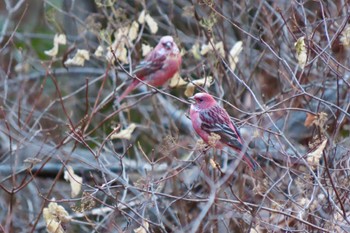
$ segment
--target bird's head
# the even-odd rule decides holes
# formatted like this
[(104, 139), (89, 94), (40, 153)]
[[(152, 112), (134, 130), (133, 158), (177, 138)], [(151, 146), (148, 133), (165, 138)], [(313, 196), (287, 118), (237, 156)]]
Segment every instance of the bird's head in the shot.
[(179, 49), (174, 41), (173, 37), (171, 36), (163, 36), (160, 40), (160, 41), (157, 46), (157, 47), (159, 46), (162, 50), (163, 48), (166, 53), (171, 53), (175, 55), (179, 54), (180, 53)]
[(210, 94), (204, 93), (198, 93), (193, 96), (189, 98), (190, 103), (197, 109), (205, 109), (210, 108), (217, 104), (217, 103), (214, 98)]

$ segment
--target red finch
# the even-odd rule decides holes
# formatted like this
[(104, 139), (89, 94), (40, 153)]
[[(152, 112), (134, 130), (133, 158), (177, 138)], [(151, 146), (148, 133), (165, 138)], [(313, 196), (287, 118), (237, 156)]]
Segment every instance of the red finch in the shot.
[[(133, 74), (148, 84), (157, 87), (164, 85), (167, 81), (173, 77), (174, 75), (180, 68), (182, 60), (180, 52), (177, 46), (174, 41), (173, 37), (169, 36), (162, 37), (157, 45), (135, 69)], [(120, 96), (116, 101), (119, 102), (132, 91), (141, 83), (136, 77), (133, 81)]]
[[(242, 151), (244, 147), (243, 140), (234, 124), (231, 120), (228, 114), (224, 108), (220, 107), (213, 97), (206, 93), (198, 93), (189, 98), (191, 102), (190, 115), (193, 127), (196, 132), (207, 144), (211, 145), (212, 143), (209, 142), (211, 138), (214, 138), (215, 148), (222, 149), (226, 145), (238, 152)], [(243, 158), (252, 170), (257, 170), (258, 166), (255, 160), (245, 151)], [(212, 132), (221, 137), (216, 142), (214, 136), (215, 135), (211, 135)]]

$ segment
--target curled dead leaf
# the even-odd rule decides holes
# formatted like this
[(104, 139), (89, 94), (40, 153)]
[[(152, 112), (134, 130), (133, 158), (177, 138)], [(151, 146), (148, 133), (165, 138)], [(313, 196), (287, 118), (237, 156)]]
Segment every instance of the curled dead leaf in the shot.
[(327, 143), (327, 139), (325, 139), (318, 147), (317, 149), (309, 153), (308, 152), (307, 159), (308, 163), (314, 168), (316, 168), (318, 165), (322, 156), (323, 150), (324, 150)]
[(94, 54), (96, 57), (102, 57), (103, 55), (104, 50), (103, 46), (99, 45), (95, 51)]
[(341, 34), (340, 41), (345, 48), (350, 48), (350, 25), (348, 24), (344, 29)]
[(305, 37), (300, 37), (294, 45), (296, 50), (296, 55), (298, 62), (298, 63), (302, 69), (305, 67), (307, 60), (307, 50), (305, 44)]
[(158, 25), (156, 21), (148, 14), (145, 17), (146, 24), (147, 24), (150, 29), (151, 33), (154, 34), (158, 31)]
[(177, 87), (183, 86), (187, 84), (189, 82), (184, 81), (178, 72), (171, 78), (169, 86), (172, 88)]
[(70, 182), (71, 190), (71, 197), (76, 197), (80, 193), (82, 185), (83, 180), (82, 177), (79, 176), (75, 174), (73, 169), (71, 166), (67, 166), (67, 170), (64, 171), (64, 178), (65, 180)]
[(192, 46), (191, 51), (192, 54), (196, 60), (200, 60), (201, 58), (201, 53), (199, 49), (199, 45), (200, 44), (196, 43)]
[(65, 227), (61, 224), (68, 222), (72, 219), (71, 218), (68, 213), (64, 208), (63, 206), (59, 205), (55, 202), (50, 202), (47, 207), (43, 209), (43, 216), (45, 220), (47, 231), (50, 233), (64, 233), (65, 231)]
[(126, 139), (130, 140), (133, 132), (135, 130), (136, 126), (137, 125), (133, 123), (131, 124), (127, 127), (127, 128), (123, 130), (118, 133), (112, 134), (110, 138), (113, 139)]
[(229, 64), (232, 71), (234, 71), (236, 68), (236, 64), (237, 64), (239, 59), (239, 55), (243, 49), (243, 42), (241, 41), (237, 41), (231, 49), (229, 53)]
[(128, 36), (128, 37), (130, 41), (134, 41), (137, 37), (139, 28), (139, 24), (135, 21), (133, 21), (133, 23), (131, 25), (129, 29)]
[(140, 14), (138, 18), (138, 22), (141, 24), (144, 24), (145, 20), (145, 10), (143, 10)]
[(316, 118), (316, 115), (309, 113), (307, 113), (307, 116), (305, 120), (304, 125), (306, 127), (310, 127), (314, 122)]
[(153, 47), (150, 46), (145, 44), (142, 44), (142, 56), (144, 57), (148, 55), (150, 51), (151, 52), (153, 48)]
[(135, 229), (134, 230), (135, 233), (147, 233), (149, 229), (149, 223), (145, 221), (144, 221), (142, 225), (142, 226), (139, 227)]
[(218, 164), (212, 159), (209, 160), (211, 166), (215, 169), (219, 168), (217, 166)]
[(67, 66), (71, 65), (84, 66), (85, 62), (85, 60), (89, 60), (90, 58), (88, 50), (78, 49), (75, 55), (63, 63)]
[(201, 47), (200, 55), (201, 53), (201, 55), (205, 55), (209, 52), (214, 50), (212, 44), (214, 45), (215, 49), (221, 56), (225, 56), (225, 53), (223, 43), (224, 42), (220, 41), (215, 44), (214, 43), (213, 41), (212, 41), (207, 44), (203, 44)]
[(217, 143), (220, 141), (221, 137), (221, 136), (215, 133), (210, 133), (210, 136), (208, 138), (208, 144), (212, 147), (216, 147)]
[(189, 97), (193, 96), (195, 88), (195, 85), (201, 86), (205, 86), (208, 87), (212, 84), (213, 80), (213, 78), (212, 76), (208, 76), (208, 77), (196, 80), (195, 79), (192, 83), (188, 83), (188, 84), (185, 91), (185, 96)]
[(65, 45), (66, 43), (66, 35), (64, 34), (57, 34), (54, 36), (53, 43), (53, 48), (49, 50), (44, 51), (45, 54), (52, 57), (56, 56), (58, 52), (59, 46), (60, 44)]

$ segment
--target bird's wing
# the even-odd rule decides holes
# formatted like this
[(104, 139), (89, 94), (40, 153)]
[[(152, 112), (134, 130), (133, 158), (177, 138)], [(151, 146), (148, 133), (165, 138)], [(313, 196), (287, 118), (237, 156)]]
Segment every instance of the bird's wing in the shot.
[(157, 71), (158, 70), (162, 69), (164, 64), (167, 57), (166, 54), (163, 54), (155, 52), (149, 55), (146, 60), (140, 62), (135, 68), (134, 72), (133, 72), (138, 78), (143, 79), (143, 77), (147, 76)]
[(220, 136), (220, 141), (235, 149), (241, 150), (243, 146), (242, 147), (241, 137), (237, 129), (232, 121), (231, 121), (229, 116), (226, 111), (217, 105), (207, 111), (203, 112), (200, 116), (202, 123), (201, 128), (209, 134), (214, 133)]

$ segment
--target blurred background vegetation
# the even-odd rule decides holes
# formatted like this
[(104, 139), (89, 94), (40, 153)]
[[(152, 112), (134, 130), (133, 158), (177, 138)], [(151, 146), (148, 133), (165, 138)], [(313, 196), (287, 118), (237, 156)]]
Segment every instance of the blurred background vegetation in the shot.
[[(0, 6), (0, 232), (296, 232), (350, 232), (349, 125), (350, 85), (349, 66), (350, 26), (348, 26), (350, 8), (348, 1), (283, 1), (249, 0), (227, 1), (150, 0), (138, 1), (95, 0), (2, 0)], [(201, 147), (189, 121), (187, 97), (198, 91), (206, 91), (215, 96), (233, 117), (261, 168), (254, 173), (229, 150), (220, 151)], [(135, 65), (143, 59), (148, 46), (154, 47), (163, 35), (173, 36), (183, 55), (182, 69), (170, 84), (156, 90), (141, 86), (119, 104), (112, 101), (127, 85)]]

